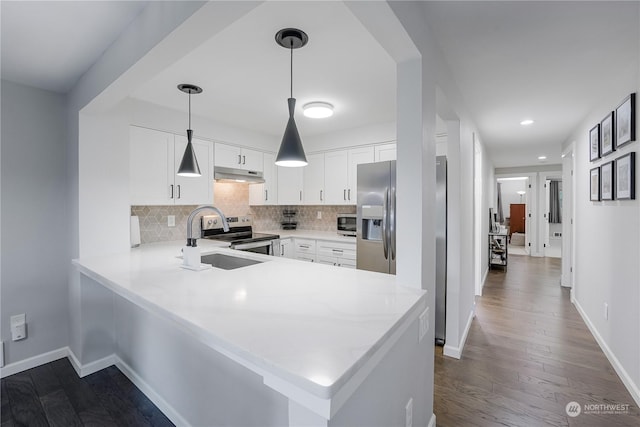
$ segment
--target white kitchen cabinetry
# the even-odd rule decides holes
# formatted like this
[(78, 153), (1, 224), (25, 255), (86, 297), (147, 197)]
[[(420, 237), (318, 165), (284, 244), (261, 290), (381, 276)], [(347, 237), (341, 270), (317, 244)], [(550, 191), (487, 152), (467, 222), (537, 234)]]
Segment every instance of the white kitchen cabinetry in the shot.
[(209, 204), (213, 203), (213, 150), (212, 143), (194, 138), (192, 141), (202, 176), (189, 178), (177, 176), (177, 170), (182, 159), (187, 142), (186, 137), (155, 130), (130, 126), (130, 204), (135, 205), (188, 205)]
[(305, 239), (295, 238), (295, 259), (302, 260), (310, 262), (316, 262), (316, 241), (312, 239)]
[(320, 263), (342, 267), (349, 268), (356, 268), (356, 246), (355, 241), (351, 243), (331, 242), (329, 241), (317, 240), (317, 261)]
[(357, 165), (364, 163), (373, 163), (375, 158), (373, 145), (352, 149), (329, 152), (325, 153), (325, 189), (326, 195), (325, 204), (340, 205), (355, 205), (357, 201)]
[(278, 205), (301, 205), (303, 202), (303, 168), (299, 167), (278, 167), (277, 172), (277, 187)]
[(263, 171), (263, 154), (262, 152), (221, 143), (215, 143), (215, 166), (219, 166), (245, 170), (258, 171)]
[(264, 153), (263, 158), (263, 177), (266, 182), (259, 184), (249, 184), (249, 205), (278, 205), (278, 189), (277, 172), (278, 168), (275, 164), (275, 154), (269, 153)]
[(334, 205), (338, 205), (347, 204), (348, 170), (348, 154), (347, 150), (341, 150), (325, 153), (325, 168), (324, 172), (325, 186), (325, 204)]
[(325, 159), (325, 155), (321, 153), (322, 154), (307, 155), (308, 166), (304, 167), (303, 176), (303, 198), (304, 204), (311, 205), (317, 205), (324, 204)]
[(293, 241), (291, 238), (287, 238), (283, 239), (280, 239), (280, 256), (286, 258), (294, 258), (295, 252)]
[(397, 148), (396, 143), (390, 143), (388, 144), (377, 145), (373, 148), (375, 149), (375, 162), (380, 162), (385, 161), (396, 160), (397, 154)]
[(357, 167), (359, 164), (372, 163), (374, 162), (374, 147), (370, 146), (348, 150), (348, 182), (349, 184), (347, 194), (347, 204), (353, 205), (357, 204)]

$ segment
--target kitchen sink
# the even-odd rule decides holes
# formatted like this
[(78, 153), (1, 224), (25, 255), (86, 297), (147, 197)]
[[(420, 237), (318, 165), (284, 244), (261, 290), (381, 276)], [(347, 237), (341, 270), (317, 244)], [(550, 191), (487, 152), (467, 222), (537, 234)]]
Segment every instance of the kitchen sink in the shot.
[(239, 268), (245, 267), (256, 264), (262, 263), (264, 261), (260, 261), (227, 255), (226, 254), (214, 253), (216, 254), (202, 255), (201, 258), (201, 262), (204, 264), (208, 264), (214, 267), (226, 270), (231, 270)]

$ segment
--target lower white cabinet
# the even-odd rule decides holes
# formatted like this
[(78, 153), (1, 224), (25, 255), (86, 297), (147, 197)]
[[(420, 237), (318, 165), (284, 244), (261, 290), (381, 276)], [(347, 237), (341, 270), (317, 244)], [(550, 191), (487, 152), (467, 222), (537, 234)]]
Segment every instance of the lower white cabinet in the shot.
[(305, 239), (295, 238), (295, 259), (307, 261), (312, 262), (316, 262), (316, 241), (312, 239)]
[(280, 252), (279, 256), (281, 257), (288, 258), (294, 258), (294, 247), (293, 242), (291, 238), (287, 238), (283, 239), (280, 239)]
[(317, 243), (317, 261), (320, 263), (342, 267), (356, 269), (356, 246), (355, 242), (351, 243), (347, 243), (326, 241), (319, 240)]

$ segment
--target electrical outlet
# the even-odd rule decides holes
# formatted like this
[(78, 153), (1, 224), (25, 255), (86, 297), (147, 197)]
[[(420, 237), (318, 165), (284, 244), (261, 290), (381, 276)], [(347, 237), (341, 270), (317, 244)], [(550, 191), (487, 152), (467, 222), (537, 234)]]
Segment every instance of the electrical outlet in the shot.
[(405, 426), (408, 427), (412, 427), (413, 415), (413, 400), (414, 399), (410, 398), (405, 408)]
[(12, 339), (12, 341), (16, 341), (21, 340), (26, 338), (26, 314), (18, 314), (20, 315), (11, 316), (10, 320)]
[(321, 211), (317, 211), (317, 219), (322, 219), (322, 213)]
[(168, 215), (167, 220), (168, 218), (168, 227), (175, 227), (175, 215)]
[(604, 305), (604, 319), (607, 320), (608, 320), (608, 303), (605, 302)]
[(422, 313), (419, 317), (419, 341), (420, 343), (429, 329), (429, 307), (427, 307)]

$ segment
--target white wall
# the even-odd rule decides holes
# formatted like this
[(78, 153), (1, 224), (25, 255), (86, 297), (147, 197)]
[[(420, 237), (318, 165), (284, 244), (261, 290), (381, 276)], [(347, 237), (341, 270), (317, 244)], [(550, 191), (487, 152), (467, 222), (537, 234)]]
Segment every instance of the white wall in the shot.
[[(2, 80), (1, 85), (2, 118), (1, 129), (1, 199), (1, 255), (2, 269), (0, 294), (1, 306), (1, 335), (5, 345), (5, 365), (16, 362), (68, 346), (67, 267), (69, 263), (67, 209), (66, 203), (68, 191), (66, 171), (67, 165), (66, 158), (65, 99), (62, 95), (9, 82)], [(11, 341), (9, 316), (25, 312), (28, 325), (28, 339), (16, 342)]]
[[(193, 105), (192, 122), (192, 127), (195, 137), (202, 139), (222, 142), (254, 148), (262, 151), (277, 152), (279, 148), (280, 138), (260, 133), (247, 129), (241, 129), (198, 116)], [(188, 123), (188, 115), (182, 112), (135, 99), (129, 98), (123, 105), (128, 112), (128, 123), (181, 135), (185, 134)], [(305, 138), (306, 151), (310, 151)]]
[(370, 144), (389, 142), (396, 142), (396, 122), (377, 124), (314, 136), (306, 136), (303, 141), (306, 152), (310, 153), (347, 147)]
[[(640, 200), (630, 200), (594, 202), (589, 201), (589, 172), (591, 168), (630, 152), (639, 152), (639, 141), (630, 143), (604, 158), (594, 162), (589, 162), (588, 141), (588, 131), (631, 92), (640, 92), (640, 70), (633, 80), (623, 82), (627, 87), (613, 91), (608, 99), (603, 99), (598, 109), (591, 112), (565, 143), (565, 148), (575, 141), (574, 174), (574, 275), (575, 281), (572, 294), (577, 307), (619, 375), (636, 400), (640, 405), (640, 313), (638, 309), (640, 298), (640, 262)], [(638, 163), (636, 158), (636, 193), (640, 187), (640, 175), (637, 171)], [(636, 103), (636, 124), (640, 123), (640, 110)], [(609, 307), (608, 320), (604, 316), (604, 303)], [(570, 224), (565, 220), (565, 230)]]

